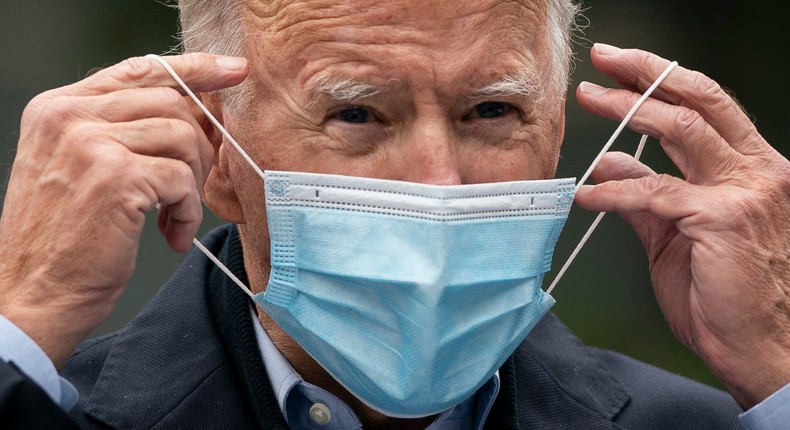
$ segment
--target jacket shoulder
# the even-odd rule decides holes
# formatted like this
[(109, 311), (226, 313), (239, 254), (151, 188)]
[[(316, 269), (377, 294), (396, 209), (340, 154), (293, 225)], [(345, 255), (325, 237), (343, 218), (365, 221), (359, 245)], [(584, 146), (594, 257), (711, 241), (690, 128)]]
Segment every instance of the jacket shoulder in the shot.
[[(64, 368), (63, 376), (74, 384), (81, 396), (70, 414), (83, 428), (165, 429), (176, 428), (250, 428), (249, 415), (233, 369), (228, 361), (224, 344), (217, 330), (207, 301), (210, 261), (194, 250), (150, 303), (121, 330), (115, 333), (83, 343)], [(223, 245), (228, 228), (221, 228), (211, 233), (203, 243), (216, 253)]]
[(508, 372), (499, 371), (503, 378), (503, 400), (514, 399), (515, 413), (522, 428), (613, 429), (742, 429), (738, 416), (740, 409), (729, 395), (721, 391), (614, 352), (586, 346), (564, 326), (555, 315), (548, 313), (512, 356), (512, 383), (507, 382)]
[(597, 355), (623, 385), (624, 389), (630, 393), (630, 400), (616, 418), (616, 422), (626, 428), (661, 429), (742, 429), (738, 416), (741, 410), (729, 394), (706, 385), (636, 360), (615, 352), (591, 348), (593, 354)]

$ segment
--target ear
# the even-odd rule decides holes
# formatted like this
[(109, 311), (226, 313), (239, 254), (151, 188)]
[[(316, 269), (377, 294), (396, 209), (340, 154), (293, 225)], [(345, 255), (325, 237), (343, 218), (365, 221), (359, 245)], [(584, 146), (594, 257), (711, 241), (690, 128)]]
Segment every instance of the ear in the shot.
[[(214, 214), (225, 221), (237, 224), (245, 224), (244, 214), (236, 192), (236, 188), (230, 174), (228, 152), (223, 146), (224, 136), (202, 113), (196, 118), (201, 118), (200, 124), (213, 147), (215, 156), (214, 161), (204, 186), (204, 201)], [(218, 93), (201, 94), (201, 100), (208, 109), (221, 124), (225, 125), (221, 100)]]

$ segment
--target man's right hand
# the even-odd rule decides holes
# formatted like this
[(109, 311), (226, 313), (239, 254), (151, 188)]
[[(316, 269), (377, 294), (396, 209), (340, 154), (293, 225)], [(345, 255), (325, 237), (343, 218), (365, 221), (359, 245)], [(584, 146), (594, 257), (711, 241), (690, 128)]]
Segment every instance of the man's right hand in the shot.
[[(145, 213), (161, 203), (158, 226), (172, 248), (181, 252), (187, 251), (202, 219), (200, 191), (213, 163), (214, 152), (206, 119), (196, 115), (162, 65), (149, 58), (134, 58), (99, 72), (75, 84), (43, 93), (31, 101), (23, 113), (18, 148), (0, 221), (0, 313), (20, 327), (43, 348), (58, 368), (62, 366), (82, 339), (110, 313), (134, 269)], [(165, 58), (195, 93), (213, 91), (237, 85), (244, 80), (248, 72), (245, 59), (198, 54)]]

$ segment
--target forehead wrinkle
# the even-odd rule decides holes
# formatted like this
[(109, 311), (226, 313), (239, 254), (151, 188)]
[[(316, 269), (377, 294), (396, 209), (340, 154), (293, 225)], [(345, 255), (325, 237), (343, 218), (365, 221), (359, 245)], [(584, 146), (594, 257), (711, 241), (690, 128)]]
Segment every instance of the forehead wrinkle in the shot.
[[(462, 34), (484, 34), (488, 37), (462, 38), (448, 46), (442, 46), (435, 54), (441, 81), (447, 84), (451, 81), (462, 85), (463, 89), (456, 87), (454, 93), (460, 91), (472, 98), (491, 96), (522, 96), (539, 97), (544, 93), (551, 70), (547, 55), (550, 41), (545, 20), (545, 1), (501, 1), (489, 6), (486, 12), (498, 11), (494, 20), (483, 12), (467, 15)], [(448, 55), (454, 58), (455, 62), (447, 62)]]
[[(401, 27), (403, 17), (398, 13), (393, 13), (389, 8), (390, 4), (376, 0), (312, 0), (308, 1), (290, 0), (271, 1), (249, 0), (247, 10), (256, 27), (263, 29), (270, 35), (277, 35), (283, 40), (291, 41), (296, 38), (306, 42), (324, 39), (320, 34), (338, 36), (337, 30), (344, 27), (359, 30), (374, 30), (377, 34), (386, 35), (388, 27)], [(375, 27), (381, 27), (384, 31), (378, 31)]]
[[(317, 32), (328, 31), (336, 41), (351, 41), (355, 43), (428, 44), (436, 38), (428, 36), (424, 32), (451, 32), (459, 30), (466, 32), (491, 22), (491, 15), (505, 17), (514, 28), (523, 27), (524, 23), (531, 21), (528, 16), (545, 16), (545, 0), (487, 0), (465, 1), (463, 7), (459, 7), (457, 0), (451, 1), (434, 0), (429, 8), (419, 7), (420, 1), (394, 0), (383, 2), (376, 0), (312, 0), (308, 1), (286, 0), (246, 0), (246, 10), (257, 27), (270, 35), (278, 34), (286, 40), (296, 38), (316, 41)], [(343, 27), (349, 29), (359, 37), (346, 38), (343, 31), (336, 31)], [(365, 41), (365, 35), (375, 35), (375, 40)], [(398, 29), (397, 36), (390, 37), (393, 29)]]
[(296, 0), (247, 0), (245, 9), (261, 24), (270, 31), (280, 31), (302, 23), (306, 23), (348, 16), (348, 12), (342, 3), (335, 0), (313, 0), (306, 2)]
[[(519, 74), (520, 70), (533, 71), (532, 82), (540, 91), (547, 91), (543, 82), (550, 68), (540, 49), (549, 42), (544, 19), (545, 1), (473, 1), (474, 7), (449, 9), (447, 2), (437, 1), (438, 10), (429, 9), (436, 17), (421, 16), (413, 10), (401, 9), (404, 13), (386, 13), (388, 8), (381, 3), (351, 13), (353, 8), (368, 1), (312, 0), (308, 2), (274, 1), (249, 1), (259, 8), (251, 13), (263, 35), (251, 48), (268, 61), (266, 74), (285, 80), (294, 77), (294, 71), (286, 69), (286, 65), (298, 67), (296, 86), (309, 91), (308, 76), (338, 62), (354, 64), (354, 68), (338, 74), (358, 81), (351, 85), (338, 79), (313, 84), (314, 94), (335, 99), (348, 100), (354, 92), (362, 95), (385, 92), (390, 86), (378, 80), (366, 80), (367, 71), (361, 73), (359, 66), (378, 70), (380, 77), (400, 80), (399, 89), (404, 85), (414, 88), (430, 85), (441, 98), (471, 95), (475, 97), (488, 95), (525, 94), (530, 90), (529, 80)], [(439, 17), (446, 14), (453, 16), (452, 23), (444, 22), (443, 26), (433, 27)], [(415, 62), (408, 71), (399, 69), (398, 64), (404, 59)], [(409, 1), (386, 3), (396, 11)], [(449, 40), (444, 36), (454, 32), (460, 36)], [(411, 81), (421, 73), (424, 81)], [(414, 76), (415, 64), (420, 71)], [(270, 25), (260, 25), (266, 19)], [(364, 87), (380, 85), (377, 89)], [(483, 33), (487, 37), (473, 37)]]

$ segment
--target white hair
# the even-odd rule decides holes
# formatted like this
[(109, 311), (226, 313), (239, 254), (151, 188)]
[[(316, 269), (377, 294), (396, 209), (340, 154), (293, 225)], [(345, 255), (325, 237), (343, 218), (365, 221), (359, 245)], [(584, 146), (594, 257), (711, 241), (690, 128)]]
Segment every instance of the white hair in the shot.
[[(242, 2), (231, 0), (178, 0), (178, 7), (180, 11), (181, 35), (182, 51), (187, 52), (203, 52), (221, 55), (244, 56), (244, 23), (242, 17)], [(573, 55), (572, 46), (572, 36), (576, 28), (576, 18), (581, 7), (573, 0), (547, 0), (547, 21), (552, 43), (552, 57), (553, 67), (551, 79), (560, 94), (564, 94), (568, 84)], [(241, 108), (251, 95), (251, 84), (242, 85), (222, 92), (223, 101), (230, 109)]]
[(552, 43), (552, 61), (553, 65), (552, 80), (559, 90), (559, 94), (564, 94), (569, 82), (569, 78), (573, 61), (573, 57), (572, 40), (574, 32), (578, 30), (576, 20), (581, 10), (581, 6), (573, 0), (547, 0), (547, 16), (548, 26)]
[[(186, 53), (193, 52), (202, 52), (228, 56), (245, 57), (244, 40), (244, 25), (242, 17), (241, 1), (231, 0), (178, 0), (180, 23), (181, 50)], [(246, 83), (236, 87), (220, 91), (224, 104), (232, 110), (242, 110), (250, 99), (252, 86)]]

